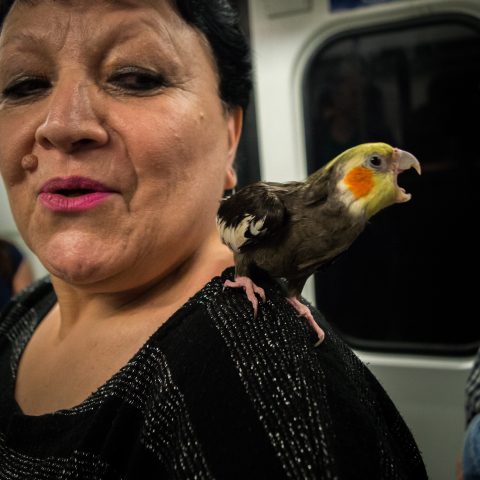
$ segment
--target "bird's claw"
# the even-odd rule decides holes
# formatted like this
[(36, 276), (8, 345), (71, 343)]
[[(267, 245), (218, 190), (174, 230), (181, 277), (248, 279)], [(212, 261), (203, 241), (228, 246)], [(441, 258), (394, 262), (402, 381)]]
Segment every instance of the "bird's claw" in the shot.
[(323, 329), (318, 325), (313, 316), (309, 308), (298, 300), (298, 299), (294, 297), (290, 297), (286, 299), (293, 307), (299, 315), (305, 317), (311, 326), (314, 330), (318, 337), (318, 341), (314, 344), (315, 348), (323, 342), (325, 337), (325, 333)]
[(266, 297), (264, 289), (256, 285), (249, 277), (240, 276), (236, 277), (234, 281), (228, 280), (224, 281), (224, 290), (226, 287), (237, 288), (243, 288), (245, 292), (248, 299), (252, 305), (254, 312), (254, 318), (256, 318), (258, 309), (258, 299), (256, 295), (258, 295), (264, 303), (266, 301)]

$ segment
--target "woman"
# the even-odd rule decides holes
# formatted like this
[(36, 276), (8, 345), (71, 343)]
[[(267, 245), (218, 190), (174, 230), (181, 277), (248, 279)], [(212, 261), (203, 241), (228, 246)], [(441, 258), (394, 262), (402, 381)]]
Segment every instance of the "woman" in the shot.
[(215, 214), (223, 191), (236, 185), (233, 163), (250, 86), (248, 53), (231, 9), (224, 0), (15, 1), (4, 19), (0, 41), (0, 166), (20, 233), (51, 274), (49, 279), (39, 282), (8, 308), (0, 323), (0, 478), (189, 478), (306, 478), (426, 478), (422, 460), (409, 431), (381, 387), (348, 348), (325, 326), (328, 338), (320, 348), (313, 349), (314, 335), (283, 299), (277, 286), (266, 281), (268, 299), (256, 319), (243, 293), (222, 286), (233, 274), (231, 254), (221, 244), (215, 230)]

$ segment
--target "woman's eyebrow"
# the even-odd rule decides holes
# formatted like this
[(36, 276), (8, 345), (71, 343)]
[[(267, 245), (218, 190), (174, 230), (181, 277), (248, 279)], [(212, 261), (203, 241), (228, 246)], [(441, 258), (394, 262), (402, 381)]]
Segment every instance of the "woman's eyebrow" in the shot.
[(143, 33), (147, 31), (153, 32), (155, 35), (163, 40), (162, 44), (166, 44), (175, 50), (176, 48), (174, 39), (166, 26), (156, 23), (151, 20), (145, 18), (143, 19), (138, 19), (134, 21), (128, 20), (117, 25), (105, 35), (106, 36), (100, 40), (107, 42), (111, 42), (117, 45), (119, 45), (139, 36)]
[[(89, 32), (87, 27), (83, 33), (87, 48), (99, 52), (104, 56), (117, 47), (141, 36), (144, 32), (154, 33), (154, 38), (160, 39), (159, 52), (170, 52), (171, 60), (178, 59), (178, 49), (174, 38), (166, 25), (162, 25), (147, 18), (138, 18), (134, 20), (126, 20), (99, 34), (95, 32)], [(66, 32), (59, 29), (55, 32), (38, 32), (25, 30), (9, 33), (5, 32), (0, 38), (0, 50), (19, 53), (28, 52), (39, 53), (43, 56), (48, 55), (49, 48), (61, 48), (64, 43)]]
[(18, 44), (23, 47), (27, 49), (34, 49), (38, 50), (40, 47), (38, 46), (46, 41), (50, 36), (50, 35), (43, 33), (35, 34), (37, 33), (23, 31), (12, 34), (2, 35), (0, 37), (0, 48), (3, 48), (12, 44)]
[(111, 51), (120, 46), (130, 41), (141, 37), (141, 34), (147, 32), (154, 32), (156, 38), (160, 40), (156, 47), (157, 54), (163, 56), (166, 54), (170, 61), (176, 64), (182, 63), (179, 47), (175, 41), (175, 37), (170, 31), (167, 25), (162, 25), (148, 19), (142, 19), (133, 22), (129, 20), (118, 25), (113, 29), (108, 32), (101, 38), (99, 38), (95, 46), (101, 50), (105, 56)]

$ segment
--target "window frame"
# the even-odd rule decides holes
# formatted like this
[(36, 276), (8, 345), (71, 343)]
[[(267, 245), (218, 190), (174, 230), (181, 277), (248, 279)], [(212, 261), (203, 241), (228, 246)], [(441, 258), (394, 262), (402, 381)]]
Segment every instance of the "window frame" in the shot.
[[(300, 76), (302, 117), (303, 121), (303, 139), (305, 151), (306, 168), (308, 175), (320, 167), (314, 164), (314, 159), (317, 151), (314, 146), (314, 137), (311, 133), (314, 106), (311, 100), (313, 91), (311, 77), (311, 72), (314, 65), (319, 63), (319, 57), (333, 45), (338, 42), (346, 40), (352, 40), (371, 35), (405, 31), (438, 25), (458, 24), (466, 27), (477, 33), (480, 39), (480, 19), (469, 14), (448, 11), (440, 13), (435, 13), (388, 22), (378, 23), (373, 22), (369, 25), (355, 26), (339, 31), (327, 36), (311, 50), (305, 62)], [(332, 325), (352, 348), (364, 351), (407, 354), (459, 357), (469, 357), (475, 354), (480, 345), (480, 329), (478, 335), (478, 339), (474, 341), (460, 344), (449, 344), (401, 341), (377, 340), (370, 340), (357, 337), (341, 330), (332, 322)], [(399, 121), (403, 129), (408, 119), (408, 113), (403, 112), (402, 117)], [(315, 289), (315, 299), (318, 304), (318, 293)], [(316, 36), (324, 35), (321, 30)]]

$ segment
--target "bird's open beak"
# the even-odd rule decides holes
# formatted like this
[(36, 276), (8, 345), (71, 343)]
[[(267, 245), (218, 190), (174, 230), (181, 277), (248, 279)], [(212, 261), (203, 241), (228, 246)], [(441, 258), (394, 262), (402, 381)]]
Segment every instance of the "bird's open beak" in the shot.
[(398, 175), (407, 170), (413, 167), (420, 176), (421, 174), (421, 167), (419, 161), (413, 155), (408, 152), (395, 148), (394, 150), (393, 157), (394, 177), (396, 182), (397, 192), (396, 202), (401, 203), (409, 201), (411, 198), (411, 194), (407, 193), (404, 188), (400, 187), (398, 184)]

